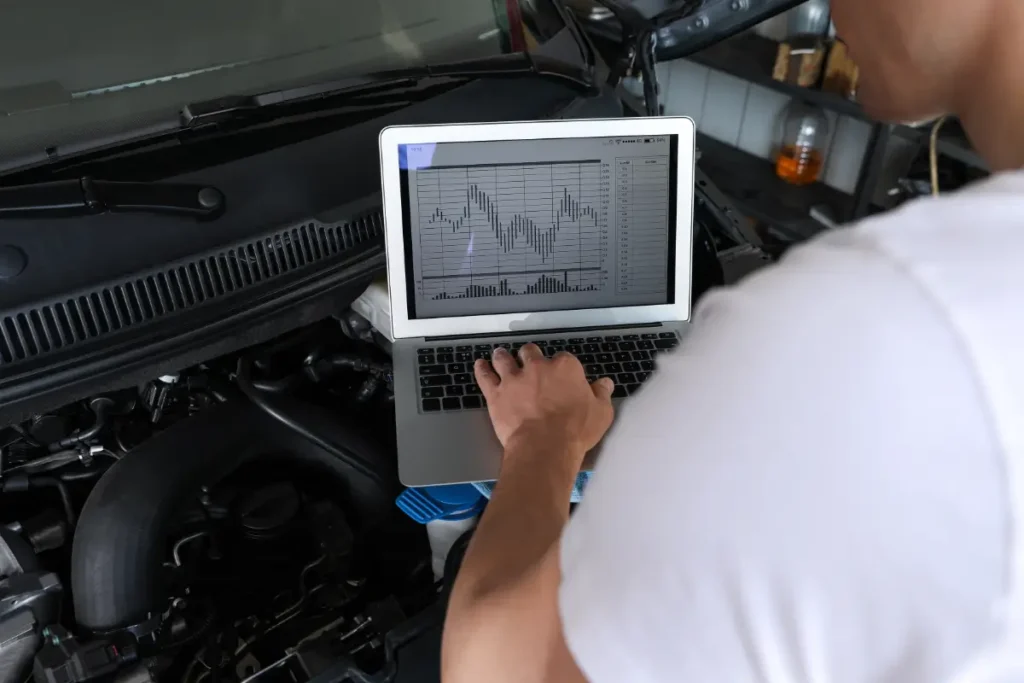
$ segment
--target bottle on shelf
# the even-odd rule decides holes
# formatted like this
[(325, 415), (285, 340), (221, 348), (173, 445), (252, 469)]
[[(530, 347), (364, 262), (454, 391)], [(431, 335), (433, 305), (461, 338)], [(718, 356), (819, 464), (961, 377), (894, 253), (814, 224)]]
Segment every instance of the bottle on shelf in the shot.
[(829, 124), (824, 112), (817, 108), (794, 100), (790, 105), (784, 118), (782, 137), (777, 159), (776, 168), (777, 176), (794, 185), (806, 185), (818, 180), (824, 164), (825, 153)]

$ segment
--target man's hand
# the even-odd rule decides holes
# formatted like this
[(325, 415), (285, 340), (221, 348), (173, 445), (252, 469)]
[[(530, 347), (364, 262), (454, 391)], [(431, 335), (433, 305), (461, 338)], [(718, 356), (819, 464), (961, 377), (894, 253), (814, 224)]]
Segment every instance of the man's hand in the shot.
[(479, 359), (475, 365), (476, 379), (487, 401), (491, 419), (498, 437), (508, 454), (510, 445), (528, 443), (555, 444), (565, 447), (572, 456), (580, 459), (599, 442), (612, 424), (613, 410), (610, 398), (615, 385), (610, 378), (603, 378), (591, 384), (587, 382), (582, 365), (572, 354), (561, 352), (548, 361), (536, 344), (527, 344), (518, 351), (522, 368), (509, 352), (500, 348), (494, 351), (491, 362)]

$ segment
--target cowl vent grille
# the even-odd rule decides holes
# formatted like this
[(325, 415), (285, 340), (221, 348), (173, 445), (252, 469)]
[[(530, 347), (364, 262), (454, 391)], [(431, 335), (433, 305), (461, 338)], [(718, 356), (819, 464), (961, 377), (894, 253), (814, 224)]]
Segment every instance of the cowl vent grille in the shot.
[(333, 224), (310, 222), (278, 231), (256, 240), (229, 245), (196, 257), (81, 293), (70, 298), (48, 302), (30, 308), (0, 313), (0, 365), (16, 364), (108, 335), (150, 323), (232, 295), (248, 288), (303, 269), (323, 265), (355, 247), (383, 240), (383, 216), (377, 210), (352, 220)]

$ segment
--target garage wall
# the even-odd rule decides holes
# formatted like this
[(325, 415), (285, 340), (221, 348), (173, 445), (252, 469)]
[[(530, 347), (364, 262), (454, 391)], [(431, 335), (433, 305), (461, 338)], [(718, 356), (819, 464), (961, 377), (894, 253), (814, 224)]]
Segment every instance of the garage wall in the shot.
[[(783, 94), (683, 59), (658, 64), (658, 77), (666, 114), (691, 116), (701, 133), (766, 159), (772, 159), (781, 134), (781, 119), (790, 99)], [(863, 121), (826, 111), (830, 125), (824, 182), (842, 191), (853, 192), (872, 126)]]

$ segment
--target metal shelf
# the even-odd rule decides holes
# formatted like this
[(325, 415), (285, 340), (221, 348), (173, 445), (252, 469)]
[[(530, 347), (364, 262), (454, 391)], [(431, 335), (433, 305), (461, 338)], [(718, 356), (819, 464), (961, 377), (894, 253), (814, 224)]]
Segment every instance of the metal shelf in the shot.
[(780, 228), (789, 234), (808, 237), (822, 230), (823, 226), (809, 215), (812, 208), (818, 208), (840, 222), (845, 221), (854, 208), (854, 197), (820, 182), (797, 186), (788, 183), (777, 176), (772, 162), (702, 134), (697, 134), (697, 146), (701, 154), (698, 165), (726, 196), (731, 198), (741, 212), (750, 218)]
[(867, 121), (871, 120), (858, 103), (831, 92), (807, 88), (775, 80), (772, 76), (773, 67), (776, 59), (779, 43), (754, 33), (746, 33), (720, 42), (692, 55), (689, 59), (694, 62), (729, 74), (750, 82), (770, 88), (804, 102), (845, 115)]

